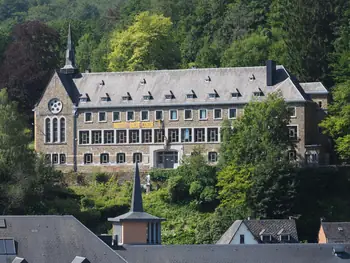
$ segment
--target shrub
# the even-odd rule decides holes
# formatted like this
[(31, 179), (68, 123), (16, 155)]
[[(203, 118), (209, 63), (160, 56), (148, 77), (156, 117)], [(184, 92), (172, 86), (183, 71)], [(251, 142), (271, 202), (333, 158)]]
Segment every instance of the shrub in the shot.
[(167, 187), (169, 200), (171, 202), (177, 202), (185, 200), (188, 198), (188, 186), (184, 181), (182, 176), (175, 176), (169, 178)]
[(103, 184), (108, 182), (109, 178), (109, 175), (105, 173), (99, 172), (95, 174), (94, 173), (94, 178), (97, 183), (103, 183)]

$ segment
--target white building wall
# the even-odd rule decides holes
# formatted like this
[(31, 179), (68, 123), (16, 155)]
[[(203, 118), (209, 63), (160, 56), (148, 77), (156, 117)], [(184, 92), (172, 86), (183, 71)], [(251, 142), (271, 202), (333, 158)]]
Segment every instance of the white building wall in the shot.
[(245, 244), (258, 244), (254, 237), (248, 229), (244, 223), (242, 223), (237, 231), (230, 244), (240, 244), (240, 235), (244, 235), (244, 238)]

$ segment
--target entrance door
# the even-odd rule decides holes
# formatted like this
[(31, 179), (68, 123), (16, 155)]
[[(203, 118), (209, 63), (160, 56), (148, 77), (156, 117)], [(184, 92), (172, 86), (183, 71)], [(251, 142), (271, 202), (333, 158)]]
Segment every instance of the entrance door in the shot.
[(178, 152), (174, 151), (162, 151), (156, 153), (156, 167), (161, 168), (165, 168), (169, 169), (170, 168), (174, 168), (175, 164), (179, 163), (178, 162)]

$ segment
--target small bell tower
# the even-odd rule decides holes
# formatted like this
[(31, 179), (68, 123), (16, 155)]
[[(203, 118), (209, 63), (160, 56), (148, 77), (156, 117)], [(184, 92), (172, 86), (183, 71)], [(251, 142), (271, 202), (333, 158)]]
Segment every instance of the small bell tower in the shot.
[(131, 208), (129, 212), (114, 218), (108, 218), (108, 221), (112, 222), (113, 226), (113, 240), (118, 243), (113, 245), (131, 244), (135, 245), (154, 244), (161, 244), (161, 222), (166, 220), (165, 219), (156, 217), (145, 212), (144, 213), (143, 206), (140, 179), (138, 164), (136, 162), (135, 169), (134, 179)]

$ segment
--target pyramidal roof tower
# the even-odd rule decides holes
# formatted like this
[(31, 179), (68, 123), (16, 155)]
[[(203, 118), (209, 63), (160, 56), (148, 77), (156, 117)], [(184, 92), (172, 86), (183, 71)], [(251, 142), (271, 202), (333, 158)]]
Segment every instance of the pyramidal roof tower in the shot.
[(135, 171), (133, 181), (133, 186), (132, 201), (129, 212), (125, 214), (118, 216), (114, 218), (108, 218), (108, 221), (112, 222), (113, 226), (113, 240), (117, 241), (119, 245), (126, 244), (161, 244), (161, 222), (166, 219), (156, 217), (145, 212), (143, 210), (142, 194), (140, 181), (139, 168), (137, 162), (135, 166)]
[(75, 59), (74, 46), (72, 41), (71, 32), (71, 28), (70, 24), (69, 24), (67, 40), (67, 44), (66, 53), (65, 63), (64, 67), (60, 69), (60, 72), (63, 74), (75, 74), (79, 71), (78, 70), (75, 63)]

